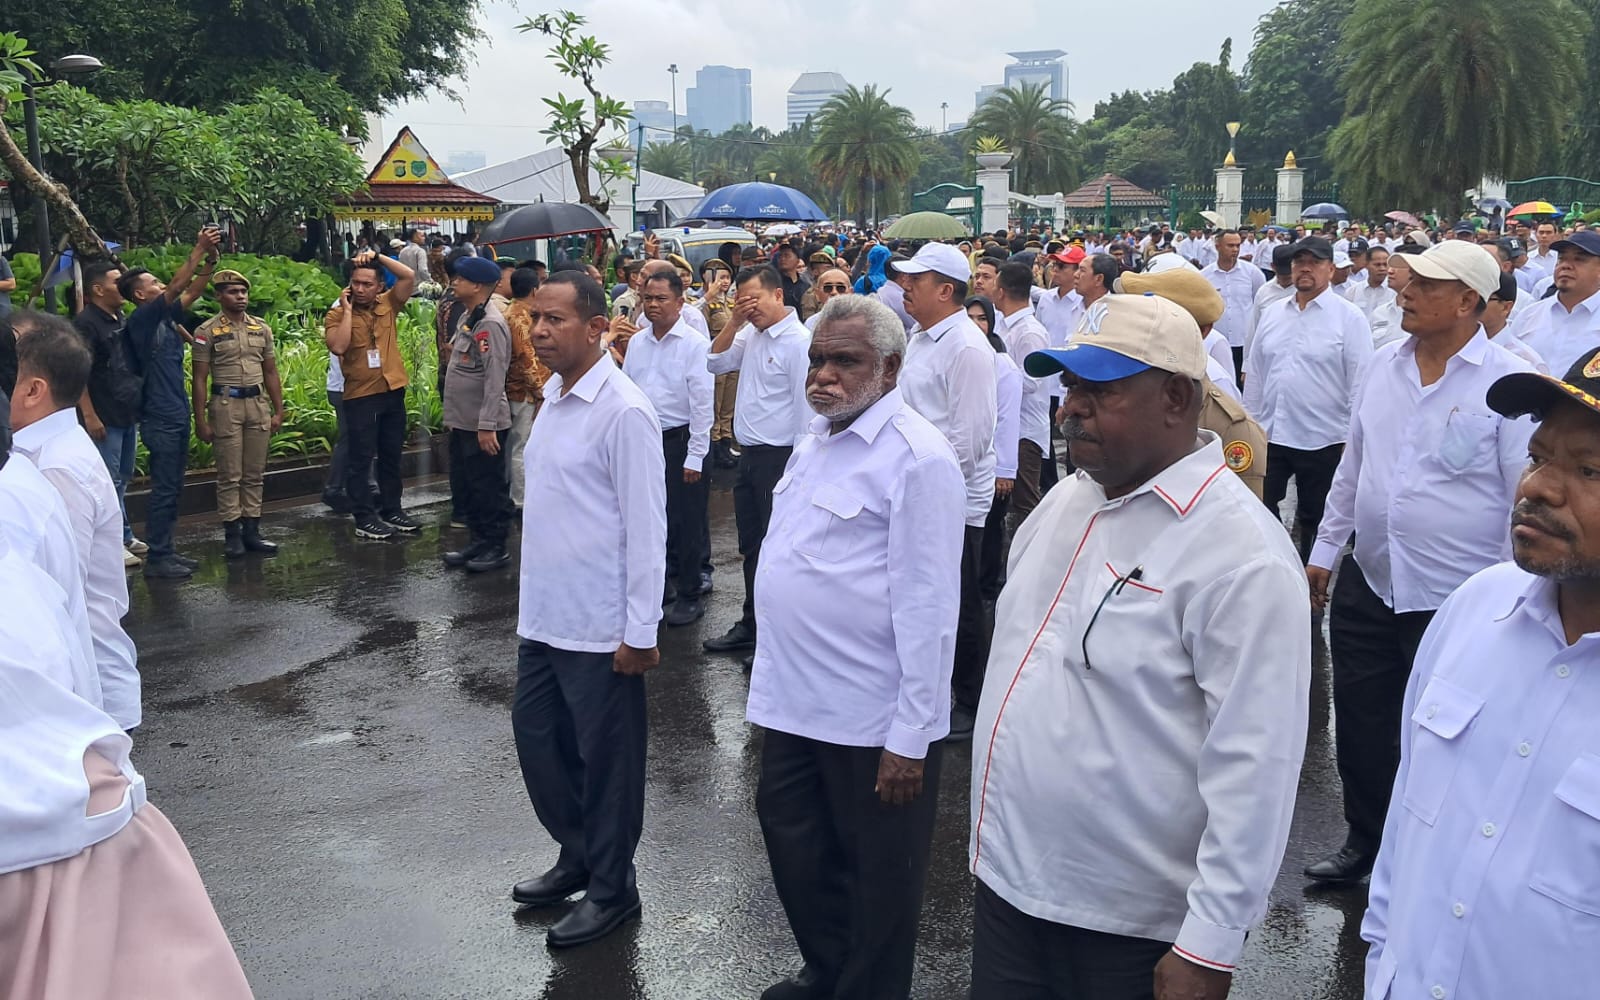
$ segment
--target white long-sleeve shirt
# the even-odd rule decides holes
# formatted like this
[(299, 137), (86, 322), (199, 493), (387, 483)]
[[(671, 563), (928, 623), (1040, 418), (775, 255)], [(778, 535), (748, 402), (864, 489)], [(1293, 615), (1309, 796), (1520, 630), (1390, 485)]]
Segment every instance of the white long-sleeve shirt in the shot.
[(1024, 376), (1009, 354), (994, 352), (997, 412), (994, 446), (996, 459), (995, 478), (1000, 479), (1015, 479), (1019, 457), (1018, 447), (1020, 440), (1020, 414), (1022, 402), (1022, 383)]
[(85, 582), (85, 601), (104, 711), (125, 730), (136, 728), (142, 720), (142, 684), (137, 665), (137, 649), (120, 622), (130, 606), (124, 561), (122, 516), (114, 485), (94, 443), (78, 423), (75, 410), (69, 407), (14, 432), (13, 450), (29, 458), (60, 495), (72, 526)]
[(1373, 357), (1357, 397), (1348, 441), (1328, 494), (1326, 509), (1309, 562), (1331, 571), (1353, 530), (1355, 537), (1355, 559), (1372, 590), (1396, 612), (1435, 610), (1467, 576), (1510, 557), (1509, 520), (1517, 485), (1526, 466), (1532, 422), (1525, 418), (1509, 420), (1490, 409), (1484, 399), (1490, 386), (1503, 375), (1533, 370), (1527, 362), (1491, 342), (1480, 326), (1476, 334), (1446, 365), (1444, 374), (1430, 386), (1421, 385), (1414, 338), (1386, 346)]
[(985, 522), (994, 497), (995, 463), (994, 442), (997, 413), (991, 344), (963, 310), (958, 310), (928, 330), (917, 329), (909, 338), (898, 386), (908, 403), (946, 436), (960, 463), (967, 486), (966, 524), (980, 528)]
[(706, 366), (712, 375), (740, 372), (739, 390), (735, 399), (734, 434), (739, 444), (790, 447), (805, 430), (814, 414), (805, 395), (809, 363), (810, 332), (799, 322), (793, 309), (788, 309), (783, 319), (764, 330), (748, 324), (738, 331), (728, 349), (720, 354), (707, 351)]
[[(649, 325), (629, 339), (627, 352), (624, 357), (623, 371), (650, 399), (663, 429), (689, 427), (689, 439), (684, 468), (699, 472), (710, 447), (710, 432), (714, 419), (715, 378), (705, 364), (710, 340), (681, 319), (658, 339)], [(686, 308), (684, 314), (694, 311)]]
[[(1023, 373), (1021, 381), (1020, 438), (1031, 441), (1048, 455), (1051, 419), (1050, 410), (1051, 390), (1060, 384), (1055, 378), (1033, 378)], [(1019, 370), (1023, 370), (1027, 354), (1047, 349), (1048, 333), (1036, 317), (1031, 307), (1024, 307), (1009, 315), (997, 314), (996, 331), (1006, 345), (1009, 355)]]
[(1370, 327), (1376, 312), (1380, 307), (1395, 301), (1395, 293), (1385, 282), (1375, 286), (1364, 282), (1352, 286), (1347, 295), (1348, 300), (1362, 311)]
[(1076, 291), (1061, 292), (1054, 288), (1045, 289), (1034, 306), (1036, 318), (1046, 328), (1050, 348), (1057, 349), (1065, 347), (1071, 335), (1075, 331), (1085, 312), (1082, 296)]
[(1266, 307), (1247, 357), (1244, 399), (1247, 411), (1258, 421), (1270, 443), (1302, 450), (1316, 450), (1344, 442), (1348, 435), (1352, 405), (1364, 366), (1373, 353), (1371, 330), (1360, 310), (1329, 287), (1301, 308), (1295, 295)]
[(1251, 309), (1246, 332), (1246, 359), (1248, 363), (1248, 352), (1259, 326), (1262, 311), (1273, 303), (1293, 295), (1295, 291), (1293, 285), (1283, 286), (1275, 278), (1266, 281), (1256, 293)]
[(1544, 359), (1553, 374), (1562, 377), (1578, 359), (1588, 357), (1600, 348), (1600, 292), (1596, 292), (1569, 311), (1561, 302), (1559, 293), (1524, 303), (1519, 295), (1515, 318), (1510, 323), (1511, 331)]
[(1225, 337), (1230, 347), (1244, 347), (1249, 327), (1250, 314), (1257, 293), (1265, 283), (1265, 277), (1261, 268), (1240, 260), (1230, 270), (1223, 270), (1214, 262), (1205, 267), (1201, 272), (1218, 292), (1225, 304), (1223, 315), (1216, 321), (1214, 329)]
[(966, 487), (954, 453), (941, 433), (909, 406), (896, 388), (862, 413), (846, 430), (834, 434), (826, 417), (816, 417), (774, 489), (770, 535), (784, 544), (764, 548), (756, 585), (757, 650), (751, 677), (747, 719), (764, 727), (842, 746), (879, 747), (916, 760), (949, 731), (949, 694), (960, 593), (949, 582), (959, 577)]
[(1443, 604), (1420, 645), (1405, 698), (1400, 763), (1360, 935), (1372, 944), (1366, 959), (1367, 1000), (1441, 997), (1450, 1000), (1590, 1000), (1600, 979), (1600, 950), (1595, 947), (1600, 896), (1595, 859), (1600, 853), (1600, 637), (1592, 632), (1568, 646), (1558, 610), (1555, 585), (1507, 563), (1484, 570), (1468, 580)]
[(557, 374), (546, 383), (543, 403), (524, 452), (525, 492), (518, 635), (568, 651), (613, 652), (623, 643), (636, 648), (654, 648), (660, 616), (666, 540), (665, 473), (660, 424), (647, 396), (604, 354), (568, 391)]
[(1040, 919), (1093, 930), (1172, 942), (1180, 956), (1217, 969), (1234, 966), (1249, 928), (1263, 917), (1286, 845), (1306, 736), (1310, 655), (1306, 576), (1286, 534), (1240, 478), (1228, 473), (1217, 434), (1201, 430), (1195, 450), (1128, 495), (1112, 500), (1082, 471), (1052, 490), (1016, 533), (979, 709), (972, 755), (971, 870), (1008, 903)]

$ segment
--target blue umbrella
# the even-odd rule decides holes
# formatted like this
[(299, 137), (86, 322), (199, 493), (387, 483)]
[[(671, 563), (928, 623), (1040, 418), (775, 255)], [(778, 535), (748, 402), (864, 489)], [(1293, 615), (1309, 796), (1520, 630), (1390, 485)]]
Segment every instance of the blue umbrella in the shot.
[(1501, 198), (1491, 197), (1479, 200), (1478, 207), (1486, 213), (1492, 212), (1497, 207), (1503, 211), (1509, 211), (1513, 206), (1508, 200)]
[[(72, 281), (75, 253), (73, 248), (67, 247), (55, 259), (50, 272), (45, 278), (42, 284), (42, 288), (51, 288)], [(106, 248), (113, 252), (121, 248), (121, 244), (111, 241), (105, 241)]]
[(1334, 203), (1317, 203), (1304, 210), (1301, 214), (1302, 219), (1333, 219), (1348, 218), (1350, 213), (1344, 208)]
[(737, 221), (759, 220), (772, 221), (824, 221), (829, 217), (807, 196), (794, 188), (763, 182), (749, 182), (722, 187), (706, 195), (685, 217), (699, 219)]

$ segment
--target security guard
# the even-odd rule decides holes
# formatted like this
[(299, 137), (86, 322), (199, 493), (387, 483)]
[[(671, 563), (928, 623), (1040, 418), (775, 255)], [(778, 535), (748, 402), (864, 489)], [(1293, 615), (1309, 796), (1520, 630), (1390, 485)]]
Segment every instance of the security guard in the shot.
[(452, 476), (460, 475), (464, 516), (472, 537), (468, 546), (443, 554), (444, 564), (477, 573), (501, 568), (512, 562), (506, 543), (511, 505), (506, 474), (505, 444), (511, 425), (511, 413), (504, 387), (512, 353), (511, 333), (501, 311), (491, 297), (502, 277), (499, 265), (482, 257), (458, 260), (451, 288), (467, 311), (453, 331), (442, 420), (448, 430)]
[[(1267, 440), (1264, 431), (1250, 416), (1239, 399), (1219, 386), (1219, 380), (1209, 377), (1203, 381), (1204, 400), (1198, 425), (1219, 435), (1225, 463), (1259, 499), (1263, 493), (1265, 476)], [(1126, 273), (1116, 280), (1116, 291), (1131, 294), (1154, 294), (1174, 302), (1189, 312), (1199, 326), (1203, 337), (1208, 334), (1225, 309), (1224, 300), (1207, 279), (1191, 268), (1177, 268), (1159, 273)], [(1224, 371), (1221, 377), (1231, 377), (1231, 373)]]
[(213, 444), (217, 473), (217, 506), (225, 531), (225, 557), (240, 558), (248, 551), (271, 554), (278, 546), (262, 538), (259, 531), (265, 469), (271, 435), (281, 427), (284, 410), (281, 382), (275, 359), (272, 331), (262, 320), (248, 314), (250, 282), (238, 270), (218, 270), (211, 281), (222, 310), (195, 332), (192, 354), (192, 392), (197, 437)]

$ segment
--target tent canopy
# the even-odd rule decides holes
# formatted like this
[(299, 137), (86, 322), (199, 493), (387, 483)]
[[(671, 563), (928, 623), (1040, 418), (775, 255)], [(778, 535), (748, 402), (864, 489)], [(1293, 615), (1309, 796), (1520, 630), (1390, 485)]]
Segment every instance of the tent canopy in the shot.
[[(456, 178), (463, 185), (493, 197), (502, 204), (518, 206), (542, 202), (571, 203), (579, 201), (569, 159), (560, 148), (552, 148), (462, 174)], [(702, 187), (641, 169), (636, 203), (642, 207), (664, 201), (675, 215), (680, 215), (699, 201), (706, 194)], [(591, 190), (601, 190), (599, 174), (591, 168), (590, 177)]]

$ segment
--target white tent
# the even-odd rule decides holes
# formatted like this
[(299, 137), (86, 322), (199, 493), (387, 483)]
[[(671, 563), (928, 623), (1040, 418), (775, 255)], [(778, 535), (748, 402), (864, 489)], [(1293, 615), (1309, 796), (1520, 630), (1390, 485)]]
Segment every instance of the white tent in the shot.
[[(454, 182), (473, 191), (492, 196), (508, 207), (544, 202), (577, 202), (578, 196), (569, 160), (561, 149), (553, 148), (451, 177)], [(647, 171), (640, 171), (637, 205), (641, 212), (648, 212), (663, 202), (671, 219), (680, 216), (700, 201), (706, 193), (702, 187)], [(613, 185), (612, 216), (624, 232), (631, 229), (627, 200), (632, 187), (628, 185)], [(590, 170), (590, 189), (598, 191), (601, 186), (597, 172)]]

